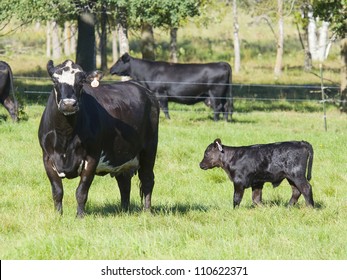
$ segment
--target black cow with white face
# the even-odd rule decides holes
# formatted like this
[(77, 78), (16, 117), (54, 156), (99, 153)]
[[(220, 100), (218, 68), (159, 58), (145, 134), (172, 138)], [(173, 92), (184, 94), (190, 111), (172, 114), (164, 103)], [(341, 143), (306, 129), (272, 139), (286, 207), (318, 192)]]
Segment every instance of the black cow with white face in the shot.
[(233, 112), (233, 103), (231, 89), (231, 77), (232, 73), (230, 65), (224, 62), (200, 64), (185, 64), (161, 62), (133, 58), (127, 52), (110, 68), (110, 73), (122, 76), (129, 76), (141, 83), (156, 94), (165, 116), (169, 119), (168, 102), (170, 101), (183, 104), (191, 105), (202, 101), (214, 110), (214, 121), (218, 120), (221, 112), (224, 116), (225, 120), (231, 120)]
[[(18, 119), (18, 104), (14, 96), (13, 77), (12, 71), (10, 67), (6, 62), (2, 61), (0, 61), (0, 103), (6, 108), (10, 115), (13, 121), (17, 121)], [(12, 98), (10, 95), (11, 91), (12, 93)]]
[(252, 187), (252, 199), (254, 204), (262, 204), (262, 190), (265, 182), (271, 182), (275, 188), (286, 178), (292, 188), (292, 196), (288, 205), (294, 205), (298, 200), (302, 193), (308, 206), (314, 206), (312, 190), (310, 183), (313, 160), (313, 148), (308, 142), (302, 141), (279, 142), (275, 143), (236, 147), (226, 146), (222, 144), (220, 139), (216, 139), (213, 143), (209, 145), (205, 151), (204, 157), (200, 164), (200, 168), (204, 170), (219, 167), (225, 171), (234, 185), (234, 197), (233, 199), (234, 207), (239, 206), (243, 196), (245, 188)]
[(80, 181), (76, 191), (77, 207), (77, 216), (82, 217), (85, 212), (85, 206), (88, 196), (88, 192), (95, 175), (104, 175), (109, 174), (117, 180), (120, 191), (122, 208), (126, 210), (129, 206), (131, 183), (132, 176), (137, 172), (141, 183), (140, 192), (145, 201), (144, 208), (150, 210), (152, 192), (154, 184), (154, 169), (158, 139), (159, 105), (154, 95), (142, 86), (130, 81), (111, 84), (99, 84), (98, 80), (101, 76), (96, 73), (88, 76), (79, 65), (69, 60), (55, 67), (52, 61), (48, 62), (47, 69), (54, 85), (41, 119), (38, 136), (43, 153), (43, 160), (45, 169), (51, 184), (53, 198), (56, 210), (62, 213), (63, 186), (62, 179), (80, 177)]

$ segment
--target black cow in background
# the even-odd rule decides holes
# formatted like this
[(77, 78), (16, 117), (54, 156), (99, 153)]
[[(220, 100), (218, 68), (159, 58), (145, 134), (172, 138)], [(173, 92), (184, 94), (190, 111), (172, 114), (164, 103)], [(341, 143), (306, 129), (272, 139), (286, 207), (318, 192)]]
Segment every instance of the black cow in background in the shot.
[[(6, 108), (10, 115), (13, 121), (17, 121), (18, 119), (18, 104), (14, 96), (13, 77), (12, 71), (10, 67), (6, 62), (2, 61), (0, 61), (0, 101), (2, 105)], [(10, 95), (10, 94), (12, 91), (12, 99)]]
[(252, 199), (254, 204), (261, 204), (262, 200), (262, 189), (265, 182), (271, 182), (275, 188), (286, 178), (292, 188), (292, 196), (288, 205), (294, 205), (298, 200), (302, 193), (308, 206), (314, 206), (312, 190), (310, 183), (313, 160), (313, 149), (310, 143), (303, 141), (297, 141), (283, 142), (237, 147), (233, 147), (222, 145), (221, 140), (217, 138), (213, 143), (209, 145), (205, 151), (203, 159), (200, 164), (200, 168), (205, 170), (220, 166), (226, 173), (234, 184), (234, 207), (238, 206), (242, 199), (245, 188), (252, 187)]
[[(80, 181), (76, 191), (77, 207), (77, 217), (83, 217), (89, 190), (95, 175), (104, 175), (109, 174), (117, 180), (121, 195), (121, 205), (123, 209), (128, 209), (130, 200), (131, 178), (137, 171), (141, 183), (140, 188), (141, 197), (145, 200), (144, 209), (150, 209), (152, 192), (154, 184), (154, 174), (153, 169), (155, 163), (158, 139), (159, 105), (154, 95), (142, 86), (130, 81), (99, 85), (96, 75), (88, 76), (79, 65), (68, 60), (54, 68), (52, 60), (47, 63), (47, 70), (53, 82), (53, 90), (49, 98), (41, 119), (38, 136), (43, 153), (43, 160), (45, 169), (51, 184), (53, 198), (56, 210), (62, 213), (63, 186), (62, 179), (80, 177)], [(94, 78), (92, 84), (88, 83), (90, 77)]]
[(191, 105), (203, 101), (214, 110), (214, 120), (217, 121), (220, 113), (224, 114), (224, 120), (232, 119), (233, 105), (231, 89), (231, 77), (232, 73), (230, 65), (224, 62), (201, 64), (184, 64), (161, 62), (132, 58), (127, 52), (110, 68), (110, 73), (122, 76), (128, 76), (138, 81), (155, 93), (166, 118), (170, 118), (168, 108), (168, 102), (171, 101), (183, 104)]

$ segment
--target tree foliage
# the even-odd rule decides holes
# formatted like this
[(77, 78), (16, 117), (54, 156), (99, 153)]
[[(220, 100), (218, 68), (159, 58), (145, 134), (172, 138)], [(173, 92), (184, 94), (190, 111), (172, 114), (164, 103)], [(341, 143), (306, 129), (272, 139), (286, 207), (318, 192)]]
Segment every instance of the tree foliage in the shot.
[(335, 34), (341, 38), (346, 38), (347, 32), (347, 0), (313, 0), (313, 4), (314, 14), (323, 20), (329, 22), (331, 26), (331, 28), (335, 33)]

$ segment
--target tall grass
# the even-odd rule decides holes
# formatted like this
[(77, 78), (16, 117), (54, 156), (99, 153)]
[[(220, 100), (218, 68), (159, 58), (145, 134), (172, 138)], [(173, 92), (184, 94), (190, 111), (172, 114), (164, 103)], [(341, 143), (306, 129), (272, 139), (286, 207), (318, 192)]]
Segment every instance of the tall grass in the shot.
[[(202, 105), (193, 106), (193, 110), (186, 110), (186, 106), (170, 105), (172, 120), (166, 120), (161, 113), (158, 153), (155, 169), (156, 178), (153, 199), (153, 214), (142, 213), (137, 176), (133, 180), (130, 211), (125, 213), (120, 210), (120, 198), (115, 179), (108, 176), (95, 178), (90, 190), (86, 217), (81, 220), (75, 218), (76, 207), (75, 192), (78, 180), (65, 180), (64, 214), (62, 218), (54, 212), (49, 183), (44, 171), (37, 135), (39, 120), (43, 107), (39, 105), (31, 105), (26, 108), (29, 116), (28, 120), (15, 124), (8, 120), (0, 122), (0, 233), (0, 259), (345, 259), (347, 255), (346, 235), (347, 225), (347, 184), (345, 147), (347, 126), (347, 118), (332, 108), (328, 112), (328, 132), (324, 131), (322, 112), (304, 113), (282, 111), (241, 113), (235, 114), (233, 123), (213, 122), (211, 111)], [(290, 208), (287, 204), (291, 194), (290, 186), (286, 183), (274, 189), (268, 183), (264, 188), (264, 206), (252, 208), (251, 191), (247, 189), (239, 209), (232, 209), (232, 184), (221, 169), (202, 171), (199, 166), (205, 147), (218, 137), (227, 145), (244, 145), (289, 140), (306, 140), (312, 143), (315, 152), (312, 183), (316, 209), (307, 209), (301, 197), (297, 206)], [(6, 113), (0, 108), (0, 115)]]

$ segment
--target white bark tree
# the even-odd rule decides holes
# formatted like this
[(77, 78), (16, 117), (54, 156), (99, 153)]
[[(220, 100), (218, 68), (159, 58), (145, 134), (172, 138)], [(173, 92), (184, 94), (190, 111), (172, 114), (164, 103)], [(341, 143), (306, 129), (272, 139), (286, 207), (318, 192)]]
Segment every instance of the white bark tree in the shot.
[(274, 72), (275, 76), (278, 77), (281, 75), (282, 71), (282, 64), (284, 48), (284, 28), (283, 9), (283, 0), (277, 0), (278, 8), (278, 29), (277, 48), (277, 52), (275, 65)]
[(61, 49), (61, 45), (59, 33), (59, 27), (57, 22), (53, 20), (52, 25), (52, 58), (54, 59), (58, 59), (60, 58), (62, 53)]
[(237, 4), (237, 0), (233, 0), (233, 29), (234, 39), (233, 37), (234, 45), (234, 69), (233, 69), (235, 73), (239, 73), (240, 72), (241, 62), (240, 50), (239, 33), (238, 13)]
[(52, 41), (51, 34), (52, 36), (51, 31), (51, 22), (49, 21), (47, 21), (46, 26), (46, 56), (49, 58), (51, 58), (51, 39)]

